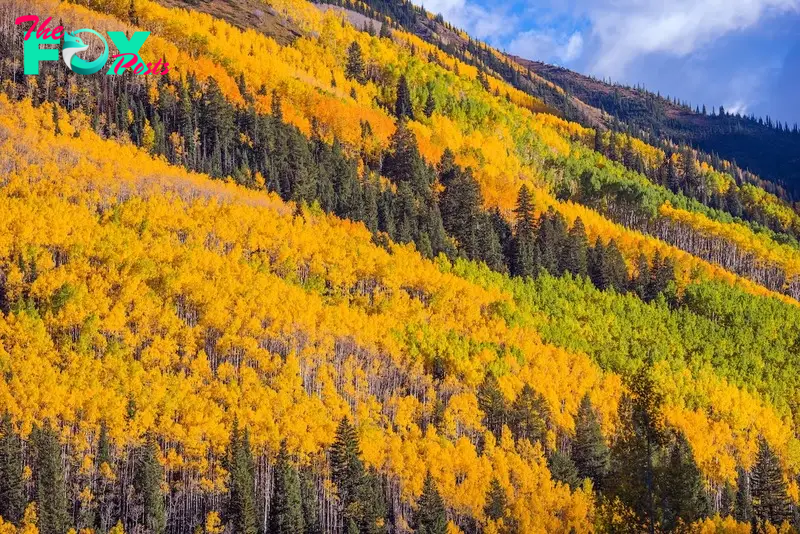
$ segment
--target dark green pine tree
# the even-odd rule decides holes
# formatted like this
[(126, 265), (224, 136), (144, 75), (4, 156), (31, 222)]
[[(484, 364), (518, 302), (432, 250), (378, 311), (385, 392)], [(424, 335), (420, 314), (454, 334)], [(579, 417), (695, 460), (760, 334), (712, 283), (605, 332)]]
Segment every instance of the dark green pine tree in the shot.
[(587, 267), (589, 278), (596, 287), (601, 290), (607, 290), (611, 285), (607, 277), (606, 256), (606, 248), (599, 236), (593, 247), (587, 252)]
[(490, 487), (487, 493), (486, 502), (484, 509), (484, 513), (487, 518), (496, 521), (504, 518), (506, 514), (507, 498), (505, 491), (497, 478), (493, 478), (491, 482)]
[(737, 471), (737, 486), (734, 505), (734, 517), (737, 521), (745, 523), (750, 523), (753, 517), (753, 505), (751, 493), (750, 475), (742, 468), (738, 466)]
[(178, 122), (180, 133), (184, 140), (187, 151), (186, 158), (187, 165), (192, 169), (196, 169), (196, 148), (194, 132), (194, 125), (193, 106), (189, 91), (189, 82), (182, 82), (180, 85), (180, 100), (178, 108)]
[(358, 523), (360, 534), (383, 534), (387, 533), (386, 522), (387, 508), (385, 498), (385, 490), (382, 477), (373, 471), (366, 473), (361, 488), (359, 499), (359, 505), (360, 517)]
[(609, 286), (614, 288), (617, 292), (622, 293), (627, 291), (629, 283), (628, 270), (624, 258), (613, 238), (607, 246), (605, 253), (605, 277)]
[(477, 394), (478, 406), (484, 414), (484, 421), (486, 428), (494, 434), (499, 439), (501, 435), (503, 426), (506, 423), (507, 413), (505, 397), (500, 389), (499, 383), (497, 378), (493, 373), (488, 372), (478, 389)]
[(560, 260), (559, 272), (569, 272), (576, 276), (588, 276), (587, 252), (588, 244), (584, 225), (579, 216), (576, 220), (567, 237)]
[(671, 153), (665, 153), (665, 158), (662, 164), (662, 184), (674, 192), (678, 192), (680, 189), (680, 177)]
[(462, 171), (456, 165), (455, 178), (448, 180), (449, 184), (439, 196), (439, 207), (444, 227), (447, 233), (456, 239), (460, 248), (469, 259), (476, 259), (480, 252), (477, 241), (478, 224), (482, 202), (480, 187), (472, 175), (471, 170)]
[(631, 136), (627, 136), (625, 145), (623, 149), (622, 161), (624, 166), (629, 169), (635, 169), (636, 165), (636, 154), (634, 150)]
[(566, 224), (562, 216), (550, 207), (546, 213), (541, 216), (539, 223), (539, 229), (536, 240), (536, 262), (538, 267), (547, 271), (554, 276), (559, 276), (563, 273), (559, 270), (560, 264), (560, 260), (567, 235)]
[(382, 38), (391, 38), (391, 31), (389, 26), (388, 19), (384, 19), (384, 20), (381, 24), (381, 26), (379, 32), (379, 37)]
[(424, 162), (419, 152), (417, 141), (412, 131), (408, 129), (404, 121), (400, 121), (397, 128), (390, 138), (388, 151), (384, 158), (382, 169), (382, 174), (396, 183), (409, 182), (417, 195), (425, 195), (430, 189), (431, 184), (428, 180)]
[(546, 448), (546, 436), (550, 419), (550, 411), (547, 403), (543, 396), (534, 390), (530, 385), (526, 384), (513, 402), (509, 412), (509, 426), (513, 436), (516, 440), (526, 439), (533, 443), (538, 441)]
[(738, 188), (733, 184), (731, 184), (725, 193), (724, 202), (724, 207), (733, 217), (742, 217), (743, 213), (743, 206), (738, 192)]
[(268, 534), (304, 534), (305, 530), (303, 508), (302, 504), (300, 479), (296, 467), (291, 463), (285, 441), (281, 444), (274, 471), (273, 493), (270, 508)]
[(410, 90), (405, 75), (401, 75), (397, 85), (397, 96), (395, 106), (395, 115), (399, 120), (408, 119), (413, 120), (414, 118)]
[(780, 460), (765, 439), (761, 438), (759, 442), (759, 449), (751, 475), (751, 491), (754, 516), (759, 525), (764, 525), (768, 522), (777, 526), (792, 519), (792, 503), (787, 491), (787, 484), (783, 476)]
[(478, 218), (477, 225), (477, 236), (476, 240), (478, 253), (476, 258), (484, 262), (490, 269), (500, 272), (507, 272), (506, 264), (501, 241), (498, 235), (493, 221), (492, 214), (488, 212), (481, 212)]
[(357, 527), (361, 517), (361, 513), (359, 499), (362, 494), (365, 473), (362, 461), (359, 443), (355, 428), (345, 416), (340, 422), (337, 428), (335, 439), (330, 451), (330, 460), (332, 481), (336, 485), (338, 497), (343, 513), (343, 523), (346, 527), (352, 521)]
[[(101, 476), (96, 491), (97, 504), (95, 524), (96, 528), (101, 532), (106, 532), (113, 526), (112, 522), (115, 516), (115, 512), (114, 485), (113, 481)], [(103, 421), (100, 425), (96, 461), (96, 468), (99, 473), (104, 463), (113, 469), (113, 460), (111, 454), (111, 446), (108, 434), (107, 424)]]
[(143, 509), (143, 515), (142, 522), (147, 531), (157, 534), (161, 534), (165, 531), (166, 523), (164, 497), (161, 490), (161, 486), (164, 476), (162, 467), (158, 459), (159, 453), (159, 447), (153, 436), (149, 436), (145, 444), (138, 452), (134, 482), (134, 489)]
[(67, 529), (69, 517), (64, 476), (61, 459), (61, 445), (56, 431), (50, 425), (49, 420), (43, 427), (35, 429), (33, 438), (35, 450), (35, 493), (39, 517), (38, 527), (41, 534), (63, 534)]
[(345, 71), (346, 78), (354, 80), (362, 84), (365, 82), (365, 66), (361, 47), (357, 41), (353, 41), (349, 46), (347, 50), (347, 59)]
[(227, 458), (227, 466), (229, 473), (229, 498), (227, 507), (226, 520), (233, 532), (240, 534), (257, 534), (257, 530), (254, 475), (254, 465), (248, 431), (241, 432), (238, 427), (238, 420), (234, 420)]
[(447, 531), (447, 517), (444, 502), (437, 489), (432, 476), (428, 473), (424, 482), (422, 494), (417, 504), (413, 519), (413, 526), (415, 534), (445, 534)]
[(651, 283), (650, 266), (646, 256), (644, 254), (640, 254), (637, 263), (636, 275), (631, 279), (631, 290), (637, 294), (642, 300), (647, 300), (649, 288), (651, 287)]
[(304, 468), (300, 474), (301, 499), (303, 511), (303, 521), (305, 529), (304, 534), (322, 534), (322, 530), (319, 518), (319, 514), (317, 494), (313, 471), (309, 468)]
[(572, 444), (572, 458), (575, 464), (579, 479), (590, 479), (595, 490), (602, 491), (606, 476), (608, 472), (610, 459), (609, 450), (603, 435), (598, 416), (591, 403), (588, 393), (581, 399), (575, 422), (575, 438)]
[(620, 434), (612, 447), (611, 464), (611, 473), (607, 480), (607, 487), (611, 497), (618, 497), (637, 517), (640, 528), (651, 534), (655, 533), (658, 520), (657, 495), (657, 462), (661, 452), (664, 439), (663, 432), (664, 425), (661, 406), (663, 402), (662, 395), (657, 391), (648, 365), (641, 368), (631, 379), (629, 385), (631, 394), (624, 397), (620, 405)]
[(661, 468), (660, 485), (659, 489), (661, 504), (663, 508), (663, 528), (669, 531), (681, 526), (689, 525), (709, 514), (710, 510), (710, 504), (705, 489), (703, 477), (695, 461), (691, 447), (683, 435), (679, 434), (673, 441), (670, 447), (668, 459)]
[(602, 154), (605, 150), (603, 140), (602, 133), (599, 128), (595, 128), (594, 146), (594, 150), (597, 152)]
[(552, 478), (557, 481), (567, 485), (573, 490), (578, 487), (580, 481), (575, 464), (567, 454), (559, 450), (555, 450), (550, 455), (548, 459), (548, 469), (550, 470)]
[(514, 230), (512, 260), (512, 273), (517, 276), (532, 276), (536, 274), (535, 244), (536, 238), (536, 230), (533, 209), (533, 200), (530, 192), (525, 184), (519, 190), (515, 214), (516, 221)]
[(23, 516), (25, 504), (25, 498), (23, 472), (23, 457), (22, 442), (19, 436), (15, 431), (9, 414), (5, 413), (0, 421), (0, 518), (18, 525)]
[(424, 113), (427, 117), (431, 117), (434, 112), (435, 112), (436, 108), (436, 103), (431, 90), (429, 90), (424, 109)]
[(490, 85), (487, 76), (485, 72), (481, 67), (478, 70), (477, 78), (482, 87), (486, 91), (490, 91)]

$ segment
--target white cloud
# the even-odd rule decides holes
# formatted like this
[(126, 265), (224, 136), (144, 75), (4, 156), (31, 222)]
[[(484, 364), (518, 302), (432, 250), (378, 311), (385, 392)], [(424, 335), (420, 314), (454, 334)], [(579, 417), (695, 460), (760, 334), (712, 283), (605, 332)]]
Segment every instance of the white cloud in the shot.
[(500, 6), (494, 5), (488, 10), (477, 2), (469, 2), (465, 0), (429, 0), (424, 2), (420, 1), (414, 1), (423, 6), (428, 11), (435, 14), (442, 14), (445, 19), (457, 27), (464, 29), (473, 37), (484, 40), (493, 40), (510, 35), (516, 30), (518, 21), (516, 16), (508, 13)]
[(744, 115), (747, 114), (748, 106), (749, 105), (745, 102), (741, 100), (724, 107), (728, 114), (740, 114)]
[(570, 34), (560, 35), (551, 30), (530, 30), (519, 34), (508, 44), (508, 50), (513, 54), (530, 59), (551, 62), (568, 62), (577, 58), (582, 54), (584, 41), (580, 31)]
[(598, 41), (598, 51), (592, 69), (597, 74), (614, 77), (621, 76), (627, 66), (635, 60), (652, 53), (663, 53), (678, 56), (688, 55), (709, 42), (731, 32), (742, 30), (753, 26), (766, 16), (800, 9), (800, 0), (672, 0), (668, 2), (661, 0), (601, 0), (596, 2), (587, 2), (583, 9), (591, 27), (592, 37)]

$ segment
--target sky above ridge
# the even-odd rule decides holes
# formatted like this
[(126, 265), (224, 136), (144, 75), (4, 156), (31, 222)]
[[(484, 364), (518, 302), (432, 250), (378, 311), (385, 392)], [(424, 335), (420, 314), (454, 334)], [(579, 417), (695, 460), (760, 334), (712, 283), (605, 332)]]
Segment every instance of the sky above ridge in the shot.
[(631, 85), (640, 84), (653, 91), (708, 108), (724, 105), (726, 110), (771, 117), (791, 124), (800, 123), (800, 0), (621, 0), (543, 0), (533, 3), (516, 0), (425, 0), (424, 7), (429, 11), (442, 14), (446, 20), (504, 51), (530, 59), (561, 65), (581, 73)]

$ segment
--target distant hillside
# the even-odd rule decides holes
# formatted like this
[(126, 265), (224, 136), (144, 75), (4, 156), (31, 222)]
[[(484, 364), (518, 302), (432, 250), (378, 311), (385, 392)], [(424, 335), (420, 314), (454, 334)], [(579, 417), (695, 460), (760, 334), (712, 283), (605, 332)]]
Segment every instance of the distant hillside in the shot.
[(784, 183), (795, 195), (800, 189), (800, 133), (776, 128), (770, 123), (734, 115), (704, 114), (645, 90), (605, 83), (563, 68), (510, 55), (517, 62), (543, 78), (550, 81), (592, 107), (598, 108), (625, 123), (648, 131), (657, 136), (691, 144), (707, 152), (714, 152), (726, 159), (734, 161), (740, 166), (773, 181)]

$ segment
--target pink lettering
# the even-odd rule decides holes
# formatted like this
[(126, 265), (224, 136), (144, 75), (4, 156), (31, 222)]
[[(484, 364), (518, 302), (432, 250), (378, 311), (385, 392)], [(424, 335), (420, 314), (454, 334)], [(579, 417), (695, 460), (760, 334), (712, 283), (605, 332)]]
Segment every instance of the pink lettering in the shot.
[(116, 54), (110, 57), (111, 60), (114, 60), (118, 58), (122, 58), (124, 56), (132, 56), (132, 58), (126, 61), (122, 60), (118, 61), (114, 68), (114, 74), (117, 75), (119, 74), (119, 69), (121, 68), (125, 69), (133, 67), (139, 60), (138, 54), (134, 53), (124, 53), (120, 54)]
[(39, 25), (39, 18), (35, 15), (19, 16), (15, 21), (16, 25), (22, 24), (26, 22), (32, 22), (32, 24), (24, 36), (24, 40), (27, 41), (35, 29), (36, 31), (36, 37), (40, 39), (48, 39), (59, 40), (63, 37), (64, 29), (62, 26), (58, 26), (51, 30), (47, 26), (53, 18), (49, 17), (43, 21), (41, 25)]
[(33, 22), (32, 26), (30, 27), (25, 35), (24, 40), (28, 40), (31, 34), (36, 27), (39, 21), (38, 16), (34, 15), (29, 15), (25, 16), (18, 17), (15, 21), (16, 25), (22, 24), (26, 22)]

